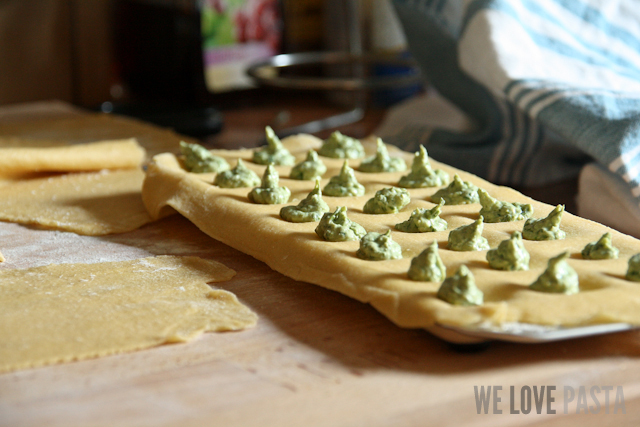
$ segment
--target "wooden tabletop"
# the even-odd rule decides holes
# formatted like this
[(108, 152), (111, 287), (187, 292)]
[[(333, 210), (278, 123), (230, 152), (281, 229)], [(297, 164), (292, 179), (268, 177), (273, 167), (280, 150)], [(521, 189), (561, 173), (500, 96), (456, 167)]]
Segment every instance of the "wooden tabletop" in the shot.
[[(326, 289), (289, 279), (256, 260), (206, 236), (184, 218), (175, 215), (128, 233), (99, 237), (81, 236), (71, 233), (33, 229), (16, 224), (0, 223), (0, 249), (7, 259), (0, 268), (23, 268), (50, 263), (116, 261), (155, 255), (194, 255), (222, 262), (239, 273), (231, 280), (217, 285), (230, 291), (259, 315), (258, 326), (242, 332), (209, 333), (190, 343), (167, 345), (141, 351), (0, 375), (0, 426), (12, 426), (447, 426), (602, 425), (640, 426), (640, 332), (627, 332), (542, 344), (495, 342), (473, 347), (455, 347), (423, 331), (398, 328), (371, 307)], [(528, 408), (520, 399), (521, 390), (537, 390), (554, 386), (550, 415), (545, 402), (539, 415), (534, 404), (530, 414), (511, 414), (511, 403), (516, 411)], [(501, 387), (496, 394), (501, 399), (494, 412), (493, 403), (478, 413), (475, 387)], [(623, 392), (625, 413), (613, 413), (618, 390)], [(579, 394), (582, 389), (590, 411), (596, 412), (595, 396), (601, 406), (597, 414), (582, 410)], [(606, 387), (611, 386), (609, 411), (603, 407)], [(570, 389), (577, 393), (565, 409), (565, 395)], [(513, 387), (516, 399), (511, 402), (509, 388)]]

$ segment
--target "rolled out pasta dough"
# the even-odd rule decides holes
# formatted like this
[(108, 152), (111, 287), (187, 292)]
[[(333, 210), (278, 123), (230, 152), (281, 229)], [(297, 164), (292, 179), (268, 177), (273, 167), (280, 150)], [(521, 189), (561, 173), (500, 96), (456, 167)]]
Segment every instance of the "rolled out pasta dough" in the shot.
[(91, 143), (71, 145), (61, 145), (57, 142), (25, 140), (14, 138), (7, 139), (3, 138), (0, 142), (0, 175), (40, 172), (67, 172), (90, 171), (105, 169), (117, 169), (136, 168), (141, 165), (145, 157), (145, 151), (134, 138), (109, 141), (100, 141)]
[(0, 269), (0, 372), (107, 355), (151, 347), (165, 343), (190, 341), (204, 332), (238, 330), (253, 326), (256, 322), (257, 316), (228, 291), (213, 289), (205, 283), (229, 280), (235, 275), (234, 271), (217, 262), (194, 257), (160, 256), (129, 261), (92, 264), (65, 264), (25, 269)]
[(142, 202), (140, 193), (144, 175), (141, 169), (131, 169), (85, 173), (74, 173), (20, 181), (0, 187), (0, 220), (32, 225), (45, 228), (70, 231), (85, 235), (101, 235), (131, 231), (151, 221)]
[[(0, 155), (7, 160), (0, 159), (0, 220), (91, 235), (101, 235), (131, 231), (151, 221), (142, 204), (140, 194), (143, 175), (140, 166), (146, 150), (147, 155), (177, 149), (179, 141), (196, 142), (172, 131), (135, 120), (103, 114), (80, 114), (70, 117), (0, 122)], [(59, 176), (58, 172), (96, 171), (109, 168), (109, 172), (73, 173)]]
[[(29, 139), (47, 141), (47, 145), (58, 143), (62, 145), (131, 138), (135, 138), (149, 156), (164, 152), (177, 150), (179, 141), (183, 140), (191, 143), (198, 143), (195, 139), (180, 135), (169, 129), (163, 128), (137, 120), (124, 117), (98, 113), (86, 113), (63, 118), (30, 119), (0, 123), (0, 136), (5, 139), (12, 138)], [(0, 140), (0, 146), (7, 145)]]

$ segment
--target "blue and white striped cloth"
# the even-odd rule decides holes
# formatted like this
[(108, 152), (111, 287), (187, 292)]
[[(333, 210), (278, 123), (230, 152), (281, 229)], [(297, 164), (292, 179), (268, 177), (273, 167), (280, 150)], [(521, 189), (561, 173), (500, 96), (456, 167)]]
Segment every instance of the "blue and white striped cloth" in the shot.
[(594, 159), (624, 180), (632, 197), (640, 204), (640, 0), (393, 0), (396, 12), (404, 28), (410, 50), (432, 86), (441, 94), (478, 123), (476, 132), (460, 133), (416, 125), (410, 126), (394, 137), (385, 139), (408, 150), (415, 150), (419, 144), (425, 144), (432, 157), (502, 184), (527, 186), (547, 184), (577, 175), (583, 164)]

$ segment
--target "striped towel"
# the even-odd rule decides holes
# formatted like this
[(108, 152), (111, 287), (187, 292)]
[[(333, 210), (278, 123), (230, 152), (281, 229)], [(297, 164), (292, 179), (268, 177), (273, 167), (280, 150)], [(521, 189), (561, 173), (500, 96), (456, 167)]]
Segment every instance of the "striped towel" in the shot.
[(474, 132), (456, 132), (413, 124), (386, 141), (408, 150), (416, 150), (419, 144), (426, 144), (430, 156), (502, 184), (525, 186), (541, 185), (576, 176), (585, 163), (594, 160), (623, 179), (637, 205), (640, 201), (640, 0), (392, 0), (405, 32), (410, 49), (433, 88), (477, 122)]

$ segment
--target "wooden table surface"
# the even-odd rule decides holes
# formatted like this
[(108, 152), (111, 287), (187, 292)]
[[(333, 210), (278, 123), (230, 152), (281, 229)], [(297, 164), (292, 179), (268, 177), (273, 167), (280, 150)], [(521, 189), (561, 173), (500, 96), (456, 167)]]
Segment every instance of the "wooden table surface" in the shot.
[[(114, 261), (162, 254), (199, 256), (219, 261), (239, 272), (235, 278), (218, 286), (232, 292), (260, 316), (257, 327), (243, 332), (209, 333), (188, 344), (166, 345), (146, 350), (0, 375), (0, 426), (470, 426), (520, 426), (529, 425), (640, 426), (640, 332), (626, 332), (544, 344), (520, 344), (493, 342), (481, 347), (456, 348), (423, 331), (398, 328), (372, 308), (334, 292), (285, 277), (256, 260), (206, 236), (184, 218), (174, 215), (129, 233), (100, 237), (89, 237), (62, 232), (33, 229), (15, 224), (0, 223), (0, 248), (7, 259), (0, 268), (23, 268), (51, 263)], [(510, 414), (509, 387), (516, 389), (515, 409), (521, 409), (520, 390), (524, 387), (555, 387), (551, 407), (557, 414), (542, 413)], [(564, 388), (586, 389), (587, 404), (595, 411), (595, 403), (589, 392), (593, 386), (612, 386), (609, 412), (602, 407), (598, 414), (576, 414), (578, 398), (569, 403), (565, 415)], [(478, 414), (474, 387), (500, 386), (501, 413)], [(624, 413), (613, 414), (613, 402), (619, 386), (624, 391)], [(603, 391), (595, 395), (603, 406)]]

